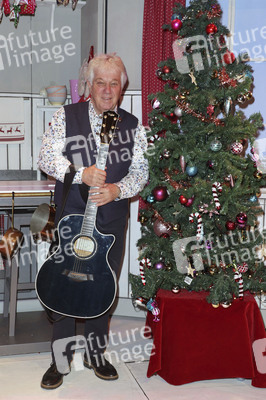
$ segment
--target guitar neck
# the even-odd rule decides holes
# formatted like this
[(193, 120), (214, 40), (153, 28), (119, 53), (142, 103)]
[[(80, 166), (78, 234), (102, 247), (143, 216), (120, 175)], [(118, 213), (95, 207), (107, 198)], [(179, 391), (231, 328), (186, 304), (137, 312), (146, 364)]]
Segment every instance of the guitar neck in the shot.
[[(98, 207), (97, 205), (88, 198), (88, 199), (84, 215), (83, 222), (81, 229), (81, 234), (86, 235), (92, 236), (95, 224)], [(110, 145), (105, 143), (101, 143), (99, 150), (98, 156), (96, 162), (96, 166), (98, 169), (105, 170), (108, 154), (109, 146)], [(89, 191), (89, 195), (87, 196), (90, 196), (91, 189), (97, 189), (97, 187), (91, 187)]]

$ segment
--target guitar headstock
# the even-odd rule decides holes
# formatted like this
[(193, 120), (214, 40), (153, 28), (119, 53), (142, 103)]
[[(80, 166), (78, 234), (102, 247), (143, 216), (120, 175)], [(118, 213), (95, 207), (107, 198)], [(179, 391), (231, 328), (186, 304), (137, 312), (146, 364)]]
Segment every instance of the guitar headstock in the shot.
[(113, 138), (116, 127), (116, 125), (118, 121), (119, 116), (116, 112), (108, 110), (108, 111), (103, 112), (103, 119), (100, 136), (101, 142), (103, 144), (109, 144)]

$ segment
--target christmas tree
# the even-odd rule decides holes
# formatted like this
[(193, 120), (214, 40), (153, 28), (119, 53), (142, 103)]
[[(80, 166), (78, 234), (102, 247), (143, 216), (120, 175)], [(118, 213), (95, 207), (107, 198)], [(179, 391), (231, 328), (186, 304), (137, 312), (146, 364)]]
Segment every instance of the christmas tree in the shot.
[(173, 32), (173, 46), (174, 58), (160, 62), (156, 71), (157, 77), (165, 82), (163, 91), (149, 96), (153, 109), (149, 115), (148, 148), (147, 155), (150, 173), (149, 182), (141, 193), (144, 205), (140, 210), (141, 236), (138, 242), (140, 275), (130, 275), (133, 298), (137, 304), (144, 303), (150, 310), (159, 288), (173, 291), (176, 295), (182, 288), (191, 291), (208, 291), (207, 301), (215, 307), (221, 306), (228, 307), (236, 297), (242, 300), (245, 290), (255, 293), (266, 291), (266, 273), (263, 258), (260, 251), (264, 241), (264, 233), (258, 225), (257, 218), (262, 211), (259, 204), (260, 187), (265, 186), (265, 178), (258, 168), (256, 154), (253, 146), (262, 125), (261, 113), (256, 113), (247, 118), (240, 107), (252, 99), (253, 77), (247, 54), (234, 55), (229, 48), (230, 31), (221, 23), (222, 9), (216, 0), (193, 0), (186, 9), (179, 4), (174, 8), (172, 18), (163, 28)]

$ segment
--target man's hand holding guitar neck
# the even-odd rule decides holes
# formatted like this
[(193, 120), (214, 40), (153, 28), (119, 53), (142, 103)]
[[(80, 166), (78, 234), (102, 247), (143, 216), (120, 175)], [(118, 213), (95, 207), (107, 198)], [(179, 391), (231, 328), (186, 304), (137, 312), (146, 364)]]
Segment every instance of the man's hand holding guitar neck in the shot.
[(97, 168), (95, 165), (88, 167), (84, 169), (82, 176), (82, 181), (89, 186), (97, 188), (90, 188), (90, 197), (89, 197), (91, 201), (96, 203), (97, 206), (101, 206), (106, 204), (114, 200), (119, 197), (120, 192), (120, 188), (116, 185), (111, 183), (107, 184), (105, 183), (106, 175), (106, 171)]

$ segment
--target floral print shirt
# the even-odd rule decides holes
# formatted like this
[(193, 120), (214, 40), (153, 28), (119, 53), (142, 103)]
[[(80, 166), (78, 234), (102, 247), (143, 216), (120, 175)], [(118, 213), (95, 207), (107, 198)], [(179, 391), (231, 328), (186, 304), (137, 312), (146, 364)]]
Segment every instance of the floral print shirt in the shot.
[[(65, 114), (64, 107), (61, 107), (53, 116), (50, 126), (43, 135), (41, 147), (37, 164), (40, 169), (47, 174), (62, 182), (71, 162), (65, 157), (62, 152), (65, 146), (66, 139)], [(128, 173), (121, 181), (115, 183), (120, 189), (119, 199), (129, 198), (138, 194), (144, 187), (148, 179), (148, 162), (144, 155), (147, 148), (147, 141), (145, 128), (139, 123), (138, 124), (134, 140), (133, 154)], [(96, 113), (91, 101), (89, 103), (89, 118), (97, 150), (99, 149), (100, 143), (99, 132), (102, 125), (102, 116)], [(77, 172), (74, 177), (73, 183), (82, 183), (82, 174), (85, 167), (81, 167), (75, 166)]]

